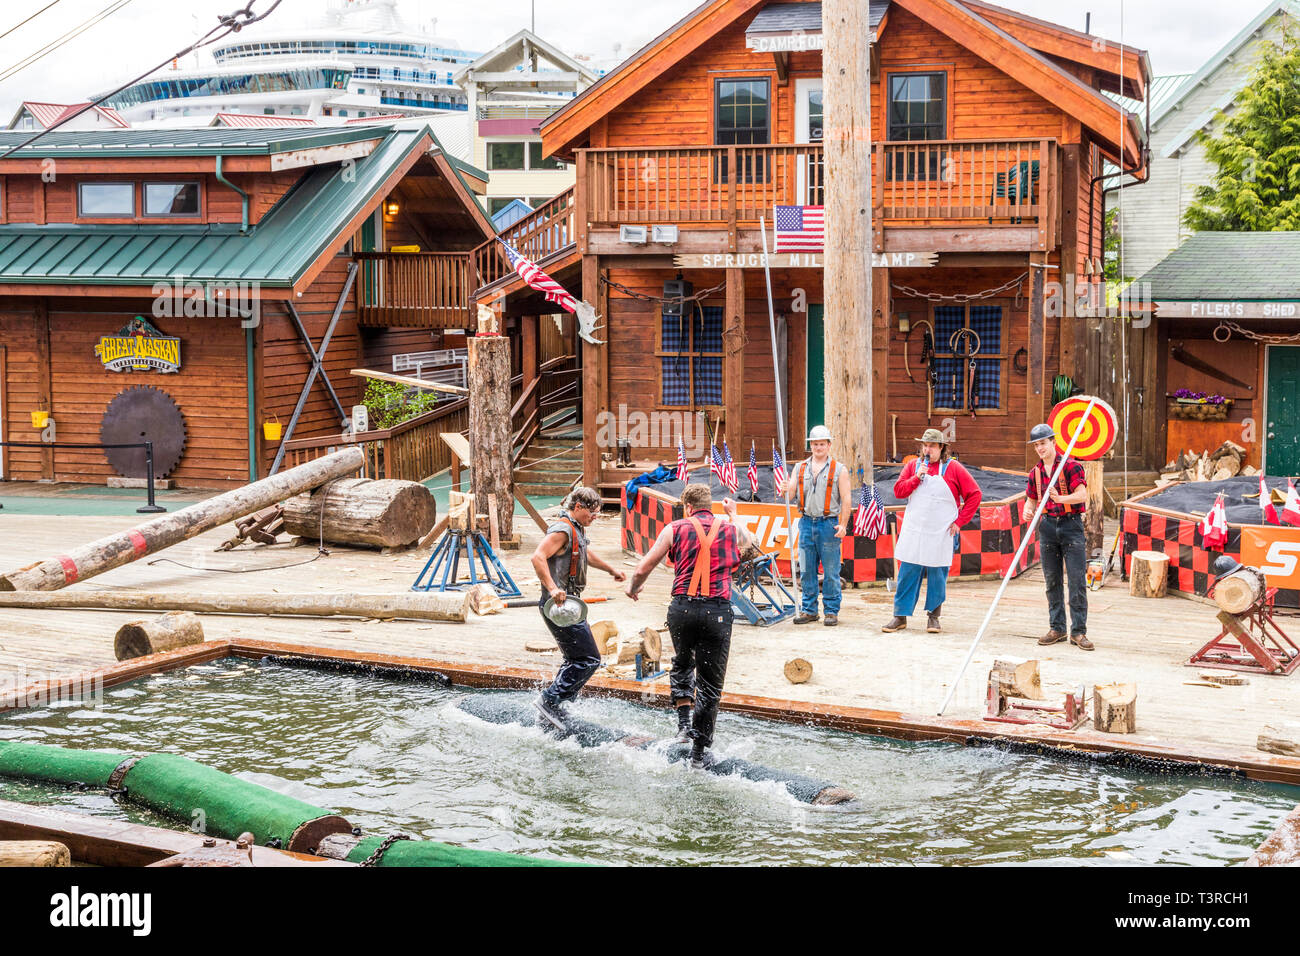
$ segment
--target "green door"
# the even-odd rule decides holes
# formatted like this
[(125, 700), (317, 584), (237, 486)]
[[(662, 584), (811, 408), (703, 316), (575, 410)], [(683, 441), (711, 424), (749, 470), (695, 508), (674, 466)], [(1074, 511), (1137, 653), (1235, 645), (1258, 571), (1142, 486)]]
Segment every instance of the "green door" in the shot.
[[(825, 424), (825, 391), (824, 368), (825, 345), (824, 338), (824, 307), (820, 305), (810, 305), (807, 319), (806, 418), (807, 429), (811, 430), (814, 425)], [(797, 441), (795, 447), (802, 447), (801, 443)]]
[(1270, 346), (1268, 350), (1268, 381), (1266, 413), (1266, 470), (1271, 475), (1300, 476), (1300, 346)]

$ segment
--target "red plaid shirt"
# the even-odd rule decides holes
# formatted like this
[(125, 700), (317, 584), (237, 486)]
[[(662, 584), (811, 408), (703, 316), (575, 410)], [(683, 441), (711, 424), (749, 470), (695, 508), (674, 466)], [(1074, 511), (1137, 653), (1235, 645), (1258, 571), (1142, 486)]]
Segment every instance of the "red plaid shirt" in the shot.
[[(707, 593), (699, 593), (698, 597), (730, 599), (731, 571), (740, 561), (736, 527), (729, 522), (724, 522), (713, 541), (710, 552), (711, 562)], [(683, 518), (672, 523), (673, 537), (668, 556), (674, 565), (675, 577), (672, 592), (673, 596), (689, 596), (690, 586), (695, 570), (700, 541), (690, 520)], [(714, 522), (722, 519), (706, 509), (692, 513), (707, 535)]]
[[(1057, 482), (1057, 493), (1067, 495), (1086, 485), (1085, 473), (1082, 464), (1072, 459), (1067, 459)], [(1027, 496), (1030, 500), (1039, 501), (1039, 487), (1046, 491), (1051, 474), (1057, 465), (1054, 461), (1052, 470), (1048, 470), (1041, 458), (1030, 471), (1028, 481)], [(1083, 514), (1087, 507), (1083, 503), (1066, 507), (1049, 499), (1044, 511), (1045, 516), (1059, 517), (1069, 513)]]

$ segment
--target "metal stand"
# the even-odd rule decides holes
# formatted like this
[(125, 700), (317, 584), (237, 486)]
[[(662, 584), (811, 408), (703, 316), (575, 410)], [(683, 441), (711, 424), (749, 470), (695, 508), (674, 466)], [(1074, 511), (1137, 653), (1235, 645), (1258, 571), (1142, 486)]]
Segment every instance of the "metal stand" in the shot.
[(1263, 598), (1255, 607), (1241, 615), (1220, 614), (1219, 619), (1224, 626), (1218, 635), (1189, 658), (1187, 666), (1212, 666), (1230, 670), (1287, 676), (1300, 667), (1300, 647), (1283, 632), (1274, 619), (1273, 612), (1277, 588), (1267, 588)]
[(640, 682), (654, 680), (665, 675), (666, 671), (662, 669), (657, 661), (648, 661), (643, 654), (638, 653), (635, 657), (635, 679)]
[[(489, 584), (502, 599), (522, 597), (522, 593), (482, 534), (476, 531), (466, 532), (449, 528), (438, 541), (429, 560), (412, 586), (413, 591), (445, 591), (460, 590), (480, 584)], [(462, 552), (466, 555), (468, 579), (459, 578)], [(481, 567), (482, 577), (477, 573)]]
[[(736, 613), (744, 616), (750, 624), (762, 627), (774, 625), (794, 616), (796, 608), (794, 596), (784, 585), (774, 567), (775, 555), (765, 554), (740, 564), (733, 572), (731, 595), (731, 606)], [(765, 575), (771, 579), (771, 585), (779, 594), (773, 593), (763, 581)], [(755, 593), (762, 599), (756, 600)]]
[(1066, 694), (1062, 703), (1056, 704), (1050, 702), (1007, 697), (1000, 694), (997, 687), (990, 683), (987, 693), (985, 720), (1017, 724), (1041, 724), (1064, 730), (1074, 730), (1086, 721), (1088, 697), (1083, 687)]
[(155, 500), (155, 486), (153, 442), (146, 439), (145, 444), (147, 488), (147, 504), (137, 509), (137, 513), (164, 513), (166, 509), (158, 505)]

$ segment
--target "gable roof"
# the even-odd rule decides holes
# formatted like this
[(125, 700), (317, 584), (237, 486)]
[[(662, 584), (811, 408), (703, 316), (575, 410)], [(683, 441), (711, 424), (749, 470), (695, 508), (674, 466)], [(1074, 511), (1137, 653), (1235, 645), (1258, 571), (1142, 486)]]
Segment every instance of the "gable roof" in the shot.
[(82, 111), (88, 113), (92, 112), (107, 120), (110, 126), (118, 128), (129, 128), (130, 124), (112, 107), (102, 106), (88, 107), (90, 103), (64, 104), (28, 101), (21, 103), (9, 127), (15, 127), (24, 112), (29, 113), (42, 128), (47, 129), (64, 119)]
[(452, 81), (461, 86), (475, 72), (498, 72), (512, 70), (527, 57), (530, 46), (545, 59), (564, 71), (576, 73), (589, 83), (597, 82), (596, 74), (549, 42), (527, 29), (523, 29), (455, 73)]
[[(954, 0), (891, 0), (1080, 120), (1117, 154), (1123, 153), (1126, 165), (1139, 161), (1143, 131), (1138, 118), (972, 8)], [(575, 147), (586, 129), (652, 83), (666, 68), (678, 63), (751, 12), (763, 13), (766, 0), (708, 0), (541, 124), (543, 134), (553, 142), (552, 154)], [(984, 10), (1011, 26), (1011, 18), (1026, 21), (1040, 34), (1055, 26), (983, 3)], [(1133, 58), (1142, 78), (1142, 89), (1149, 71), (1144, 54)], [(810, 18), (811, 11), (785, 11), (789, 17)], [(870, 15), (874, 21), (879, 0), (873, 0)], [(817, 8), (820, 23), (820, 2), (797, 5)], [(1142, 52), (1125, 47), (1132, 55)]]
[(1282, 265), (1300, 261), (1300, 232), (1196, 232), (1138, 281), (1149, 284), (1153, 300), (1197, 301), (1252, 300), (1257, 301), (1300, 300), (1300, 272)]
[(315, 121), (308, 117), (281, 115), (253, 114), (244, 114), (229, 112), (217, 112), (208, 126), (217, 127), (244, 128), (269, 128), (291, 126), (315, 125)]
[[(173, 156), (270, 155), (304, 149), (377, 140), (385, 134), (383, 127), (339, 128), (312, 127), (300, 128), (223, 128), (219, 127), (66, 131), (57, 129), (15, 153), (11, 160), (67, 156), (75, 159)], [(25, 142), (33, 134), (20, 131), (2, 131), (0, 135), (0, 152)]]

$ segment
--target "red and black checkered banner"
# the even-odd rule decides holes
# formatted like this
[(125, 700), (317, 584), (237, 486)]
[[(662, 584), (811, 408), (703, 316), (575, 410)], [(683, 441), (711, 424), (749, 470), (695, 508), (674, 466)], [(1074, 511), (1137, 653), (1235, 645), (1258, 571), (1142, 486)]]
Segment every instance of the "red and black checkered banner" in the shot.
[[(1006, 574), (1019, 547), (1028, 523), (1022, 518), (1020, 498), (1005, 502), (996, 502), (981, 508), (971, 522), (960, 531), (958, 547), (950, 571), (950, 578)], [(894, 543), (901, 528), (903, 508), (889, 508), (887, 532), (875, 540), (850, 534), (842, 540), (841, 579), (853, 583), (877, 582), (894, 577)], [(643, 556), (667, 525), (685, 515), (680, 502), (642, 489), (630, 509), (623, 489), (622, 542), (624, 550)], [(765, 550), (778, 550), (767, 539), (774, 534), (784, 538), (785, 509), (783, 505), (748, 504), (739, 506), (745, 512), (771, 512), (769, 523), (761, 521), (749, 529), (758, 536)], [(1038, 544), (1036, 536), (1011, 577), (1017, 577), (1039, 560)], [(777, 566), (780, 573), (789, 574), (789, 560), (778, 559)]]
[(1135, 506), (1124, 506), (1121, 513), (1122, 544), (1126, 579), (1131, 571), (1131, 555), (1136, 551), (1154, 551), (1168, 555), (1168, 589), (1207, 597), (1215, 576), (1213, 566), (1219, 555), (1225, 554), (1264, 572), (1269, 585), (1278, 588), (1275, 605), (1285, 607), (1300, 607), (1300, 529), (1268, 526), (1229, 526), (1228, 539), (1221, 551), (1206, 549), (1198, 518), (1149, 512)]

